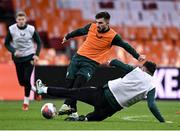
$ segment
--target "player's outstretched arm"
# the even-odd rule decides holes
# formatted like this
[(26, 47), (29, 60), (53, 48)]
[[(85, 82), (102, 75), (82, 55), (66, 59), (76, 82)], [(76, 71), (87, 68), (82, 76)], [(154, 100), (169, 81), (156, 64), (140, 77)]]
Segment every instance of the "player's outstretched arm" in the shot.
[(152, 90), (148, 92), (147, 96), (147, 100), (148, 106), (149, 109), (152, 113), (159, 121), (160, 122), (165, 122), (164, 118), (163, 117), (157, 107), (155, 101), (155, 88), (153, 89)]
[(145, 55), (141, 55), (136, 52), (136, 51), (131, 45), (124, 41), (122, 39), (119, 35), (116, 35), (113, 40), (112, 42), (112, 46), (113, 45), (119, 46), (123, 48), (135, 58), (139, 61), (141, 62), (145, 60)]
[(133, 66), (126, 64), (116, 59), (112, 59), (114, 60), (111, 60), (109, 64), (110, 66), (114, 66), (118, 68), (123, 69), (121, 70), (125, 72), (126, 73), (132, 72), (131, 71), (135, 68)]
[(67, 34), (63, 39), (62, 44), (66, 42), (68, 39), (79, 36), (87, 35), (90, 27), (92, 25), (90, 24), (87, 25), (82, 28), (77, 29)]

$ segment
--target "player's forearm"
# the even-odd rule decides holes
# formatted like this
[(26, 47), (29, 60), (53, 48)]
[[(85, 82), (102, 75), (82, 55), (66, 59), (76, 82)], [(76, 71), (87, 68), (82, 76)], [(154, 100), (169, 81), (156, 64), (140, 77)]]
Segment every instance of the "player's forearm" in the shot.
[(158, 109), (155, 103), (147, 106), (149, 107), (149, 108), (152, 113), (159, 121), (160, 122), (165, 122), (164, 118), (163, 118)]
[(73, 31), (70, 33), (69, 33), (65, 36), (67, 40), (74, 37), (79, 36), (87, 35), (91, 24), (86, 25), (85, 27), (81, 28), (78, 29)]
[(5, 46), (9, 52), (10, 51), (13, 55), (15, 52), (14, 46), (13, 48), (10, 43), (12, 39), (10, 32), (8, 32), (6, 37), (5, 40)]
[(119, 35), (116, 35), (112, 42), (112, 46), (113, 45), (119, 46), (123, 48), (135, 58), (138, 59), (140, 55), (139, 55), (133, 47), (126, 42), (123, 41)]
[(147, 96), (148, 107), (149, 109), (152, 113), (159, 121), (160, 122), (165, 122), (165, 121), (157, 107), (154, 99), (155, 93), (155, 89), (154, 89), (150, 91)]
[(115, 59), (110, 62), (110, 66), (114, 66), (119, 68), (126, 72), (127, 73), (131, 72), (134, 68), (133, 66), (126, 64), (125, 64), (122, 62), (116, 59)]
[(41, 47), (41, 40), (37, 32), (35, 31), (33, 35), (33, 38), (37, 45), (36, 54), (38, 56), (39, 56)]

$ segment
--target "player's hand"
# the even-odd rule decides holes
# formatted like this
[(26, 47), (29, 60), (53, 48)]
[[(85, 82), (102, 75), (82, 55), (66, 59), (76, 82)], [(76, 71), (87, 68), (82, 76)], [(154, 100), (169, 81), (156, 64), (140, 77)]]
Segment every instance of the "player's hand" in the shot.
[(141, 55), (138, 57), (138, 61), (141, 62), (145, 60), (146, 58), (146, 56), (145, 55)]
[(67, 41), (66, 37), (64, 37), (61, 43), (62, 44), (63, 44)]
[(16, 57), (20, 57), (21, 55), (21, 53), (17, 50), (16, 52), (15, 50), (14, 56)]
[(33, 59), (34, 64), (36, 64), (39, 59), (39, 58), (36, 54), (35, 56), (34, 54)]
[(106, 65), (110, 66), (110, 64), (111, 60), (107, 60)]

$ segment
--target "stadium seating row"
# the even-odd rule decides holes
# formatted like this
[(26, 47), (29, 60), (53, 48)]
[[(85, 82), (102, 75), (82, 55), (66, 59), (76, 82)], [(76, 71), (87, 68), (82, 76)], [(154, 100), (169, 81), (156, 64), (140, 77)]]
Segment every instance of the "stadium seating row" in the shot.
[[(70, 52), (71, 50), (75, 51), (75, 49), (71, 49), (71, 45), (72, 41), (66, 44), (66, 46), (61, 45), (60, 42), (66, 33), (82, 26), (92, 21), (92, 19), (89, 19), (88, 14), (95, 12), (100, 9), (93, 0), (92, 0), (91, 6), (94, 6), (94, 10), (91, 10), (91, 12), (87, 12), (84, 8), (84, 6), (88, 6), (88, 9), (90, 5), (82, 5), (82, 3), (76, 4), (79, 2), (72, 4), (72, 0), (65, 1), (59, 0), (37, 0), (35, 3), (34, 0), (13, 0), (13, 5), (15, 10), (23, 9), (27, 14), (29, 18), (28, 22), (34, 25), (39, 33), (43, 42), (44, 47), (41, 52), (39, 64), (49, 64), (64, 65), (68, 64), (70, 59), (71, 55), (67, 53), (67, 46), (70, 46)], [(180, 31), (178, 27), (172, 25), (170, 26), (161, 26), (153, 25), (147, 26), (142, 24), (137, 26), (132, 25), (128, 25), (120, 22), (120, 24), (112, 25), (115, 30), (139, 52), (146, 54), (148, 58), (154, 61), (161, 66), (180, 66), (180, 57), (178, 52), (180, 48)], [(7, 33), (7, 26), (5, 22), (0, 22), (0, 63), (10, 63), (11, 56), (4, 47), (4, 39)], [(132, 57), (126, 53), (120, 48), (113, 48), (110, 52), (110, 57), (117, 57), (125, 62), (130, 63), (137, 64), (136, 60), (132, 59)], [(115, 9), (120, 6), (122, 10), (127, 11), (128, 9), (124, 3), (124, 0), (119, 6), (116, 0), (116, 6), (110, 7)], [(142, 11), (141, 3), (139, 2), (132, 4), (129, 3), (130, 0), (127, 0), (127, 4), (130, 4), (130, 6), (140, 6), (134, 12)], [(83, 38), (79, 38), (74, 40), (77, 47), (82, 44)], [(109, 10), (113, 15), (117, 14), (117, 10), (113, 11)], [(172, 7), (171, 10), (175, 11), (175, 10), (171, 3), (170, 7)], [(75, 5), (81, 7), (83, 8), (75, 8)], [(159, 10), (163, 11), (163, 8), (159, 8)], [(68, 6), (70, 8), (63, 8)], [(143, 14), (147, 12), (146, 10)], [(115, 21), (111, 23), (116, 23)]]

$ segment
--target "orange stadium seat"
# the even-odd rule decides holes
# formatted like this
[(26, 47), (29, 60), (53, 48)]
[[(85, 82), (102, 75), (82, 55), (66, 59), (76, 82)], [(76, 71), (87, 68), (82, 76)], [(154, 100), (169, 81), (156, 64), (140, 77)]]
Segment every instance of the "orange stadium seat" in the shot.
[(70, 13), (71, 20), (72, 19), (74, 19), (80, 21), (84, 18), (82, 18), (82, 14), (81, 10), (77, 9), (69, 9)]
[[(24, 9), (29, 19), (34, 21), (37, 31), (44, 37), (42, 42), (47, 44), (43, 47), (53, 48), (59, 50), (63, 50), (65, 47), (59, 44), (62, 39), (65, 35), (67, 33), (73, 30), (86, 25), (87, 24), (92, 22), (93, 20), (84, 19), (83, 17), (82, 10), (77, 8), (64, 8), (63, 3), (68, 4), (65, 2), (62, 3), (62, 8), (57, 6), (57, 0), (37, 0), (36, 2), (33, 0), (13, 0), (14, 10)], [(180, 32), (179, 28), (172, 26), (159, 26), (155, 25), (147, 26), (142, 25), (140, 26), (129, 25), (127, 26), (121, 23), (120, 25), (113, 25), (112, 28), (119, 34), (120, 34), (123, 39), (129, 41), (130, 44), (140, 53), (147, 55), (147, 58), (154, 61), (158, 64), (165, 65), (171, 65), (175, 64), (176, 57), (178, 52), (173, 50), (173, 48), (180, 49)], [(2, 45), (5, 36), (6, 36), (7, 32), (6, 23), (0, 23), (0, 53), (3, 57), (0, 58), (0, 61), (10, 61), (10, 56), (7, 52)], [(122, 58), (125, 62), (136, 63), (137, 65), (137, 61), (130, 55), (120, 48), (113, 48), (111, 51), (113, 57), (117, 56)], [(59, 59), (63, 59), (66, 61), (64, 56), (58, 56), (54, 58), (48, 59), (46, 55), (41, 58), (45, 59), (44, 63), (55, 64), (62, 64), (67, 62), (58, 63)], [(74, 38), (78, 41), (78, 45), (81, 45), (85, 37), (80, 38)], [(42, 51), (45, 52), (51, 56), (55, 50)], [(159, 19), (160, 13), (155, 13)], [(133, 19), (129, 19), (130, 21)]]
[(116, 26), (112, 25), (111, 28), (115, 30), (117, 33), (118, 34), (123, 38), (124, 37), (123, 33), (124, 31), (124, 27), (122, 26)]
[(65, 54), (60, 54), (56, 55), (56, 57), (54, 59), (55, 64), (54, 62), (54, 64), (63, 66), (68, 65), (70, 61), (67, 55)]
[(166, 28), (168, 35), (166, 36), (173, 40), (177, 40), (180, 39), (179, 32), (178, 33), (178, 28), (171, 26), (172, 27), (168, 27)]
[(61, 17), (62, 11), (61, 9), (57, 8), (55, 9), (54, 10), (54, 15), (58, 17)]
[(6, 48), (3, 46), (2, 46), (0, 50), (0, 57), (1, 55), (0, 59), (0, 63), (7, 63), (11, 62), (11, 56), (10, 52), (8, 52)]
[(127, 26), (124, 31), (124, 35), (125, 39), (135, 40), (137, 37), (137, 31), (136, 27), (128, 26)]
[(66, 23), (62, 23), (60, 18), (55, 16), (50, 16), (52, 17), (46, 17), (46, 19), (48, 26), (47, 30), (48, 34), (49, 39), (50, 38), (55, 37), (59, 37), (64, 35), (64, 31), (68, 30), (67, 29), (67, 25), (66, 27), (67, 24)]
[(81, 20), (83, 21), (79, 22), (79, 26), (82, 27), (83, 27), (88, 24), (93, 22), (93, 20), (89, 20), (85, 19), (87, 20)]
[[(49, 44), (50, 48), (53, 48), (59, 50), (63, 50), (64, 48), (63, 49), (64, 45), (62, 43), (61, 45), (62, 38), (58, 37), (54, 37), (49, 39)], [(66, 45), (67, 47), (67, 44)]]
[(13, 0), (13, 3), (14, 9), (24, 9), (28, 7), (27, 0)]
[(6, 23), (0, 22), (0, 37), (5, 37), (7, 33)]
[(152, 33), (152, 39), (161, 40), (164, 38), (163, 31), (162, 33), (162, 28), (154, 26), (151, 27)]
[(0, 49), (1, 49), (3, 45), (4, 47), (5, 38), (6, 37), (0, 37)]
[(31, 0), (32, 4), (35, 3), (37, 7), (41, 9), (46, 8), (50, 7), (49, 6), (49, 2), (53, 0), (48, 1), (50, 0), (39, 0), (36, 2), (35, 2), (32, 0)]
[(148, 27), (143, 26), (139, 26), (138, 28), (137, 26), (137, 39), (143, 40), (147, 40), (151, 39), (151, 29)]
[(43, 31), (47, 31), (47, 25), (48, 27), (47, 22), (45, 18), (37, 17), (36, 16), (35, 24), (37, 31), (40, 31), (38, 32)]
[(176, 41), (177, 44), (180, 49), (180, 37), (179, 40)]

